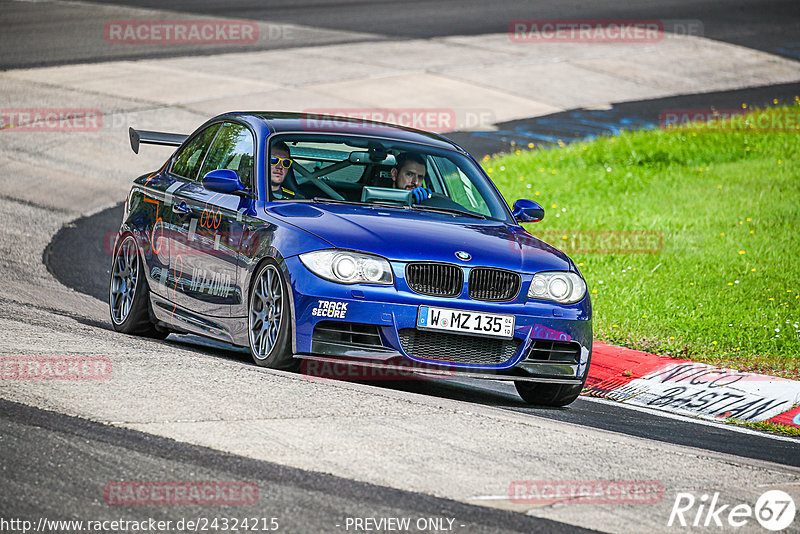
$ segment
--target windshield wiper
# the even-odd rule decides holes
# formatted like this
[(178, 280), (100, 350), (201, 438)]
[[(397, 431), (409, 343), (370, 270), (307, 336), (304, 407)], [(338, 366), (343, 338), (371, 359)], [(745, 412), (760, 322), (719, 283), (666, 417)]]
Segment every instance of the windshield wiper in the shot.
[(375, 208), (384, 208), (384, 207), (400, 209), (409, 209), (408, 205), (402, 205), (389, 202), (379, 202), (381, 201), (366, 202), (343, 200), (320, 197), (314, 197), (312, 200), (316, 202), (326, 203), (345, 204), (364, 206)]
[(481, 219), (486, 219), (486, 216), (481, 214), (465, 210), (462, 210), (454, 208), (441, 207), (425, 206), (416, 204), (411, 207), (415, 210), (426, 211), (447, 214), (454, 214), (467, 216), (476, 218)]
[[(334, 199), (323, 197), (315, 197), (311, 200), (315, 202), (325, 203), (344, 204), (365, 206), (379, 208), (391, 208), (408, 210), (410, 206), (388, 202), (364, 202)], [(409, 209), (455, 215), (461, 215), (485, 220), (487, 217), (478, 213), (454, 208), (425, 206), (415, 204)]]
[(317, 202), (328, 203), (346, 204), (363, 205), (368, 205), (365, 203), (356, 201), (342, 200), (325, 197), (313, 197), (313, 201)]

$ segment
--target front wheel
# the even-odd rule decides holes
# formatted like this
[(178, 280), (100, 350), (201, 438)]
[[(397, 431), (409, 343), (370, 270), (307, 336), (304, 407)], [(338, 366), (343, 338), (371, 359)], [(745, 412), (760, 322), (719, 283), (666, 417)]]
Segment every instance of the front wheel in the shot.
[(516, 381), (515, 386), (519, 394), (526, 403), (543, 406), (562, 407), (570, 404), (576, 400), (583, 388), (583, 384), (551, 384), (520, 381)]
[(165, 338), (170, 332), (158, 328), (151, 322), (149, 310), (149, 288), (142, 268), (142, 264), (134, 237), (129, 235), (124, 238), (115, 251), (112, 264), (109, 288), (109, 306), (112, 323), (115, 330), (127, 334), (145, 336), (160, 339)]
[(256, 272), (250, 292), (248, 320), (249, 340), (251, 354), (255, 363), (260, 366), (276, 369), (295, 370), (299, 369), (299, 362), (293, 358), (290, 341), (291, 319), (288, 298), (288, 286), (282, 273), (276, 262), (269, 258)]

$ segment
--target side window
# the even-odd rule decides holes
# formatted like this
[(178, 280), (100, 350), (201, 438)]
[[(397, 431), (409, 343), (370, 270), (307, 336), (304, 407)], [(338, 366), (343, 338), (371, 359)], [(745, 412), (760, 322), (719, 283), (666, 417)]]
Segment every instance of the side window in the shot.
[(197, 179), (198, 170), (220, 125), (216, 124), (205, 129), (192, 139), (181, 151), (177, 156), (172, 168), (173, 173), (188, 179), (193, 180)]
[(198, 176), (200, 180), (208, 172), (219, 169), (228, 169), (237, 172), (242, 182), (246, 187), (250, 186), (254, 155), (254, 143), (252, 134), (244, 125), (225, 123), (220, 130), (209, 150)]
[(434, 157), (437, 167), (441, 170), (452, 200), (471, 211), (477, 212), (487, 216), (491, 216), (491, 212), (484, 199), (469, 178), (462, 172), (460, 168), (447, 158), (439, 157)]

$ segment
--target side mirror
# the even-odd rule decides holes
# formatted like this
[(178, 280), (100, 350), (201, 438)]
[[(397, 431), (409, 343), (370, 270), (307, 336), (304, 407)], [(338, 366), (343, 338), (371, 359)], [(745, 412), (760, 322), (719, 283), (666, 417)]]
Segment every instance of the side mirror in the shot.
[(537, 202), (527, 199), (519, 199), (514, 203), (512, 213), (518, 223), (528, 223), (541, 221), (544, 217), (544, 209)]
[(235, 171), (228, 169), (219, 169), (208, 172), (202, 180), (203, 187), (212, 192), (228, 194), (235, 194), (243, 196), (251, 196), (248, 192)]

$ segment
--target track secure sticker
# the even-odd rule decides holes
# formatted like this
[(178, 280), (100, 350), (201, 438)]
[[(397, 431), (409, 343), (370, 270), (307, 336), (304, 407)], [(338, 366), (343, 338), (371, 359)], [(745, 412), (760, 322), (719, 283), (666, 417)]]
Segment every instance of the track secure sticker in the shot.
[(339, 318), (342, 319), (346, 317), (348, 303), (323, 300), (318, 300), (318, 306), (312, 309), (312, 316), (321, 317)]

